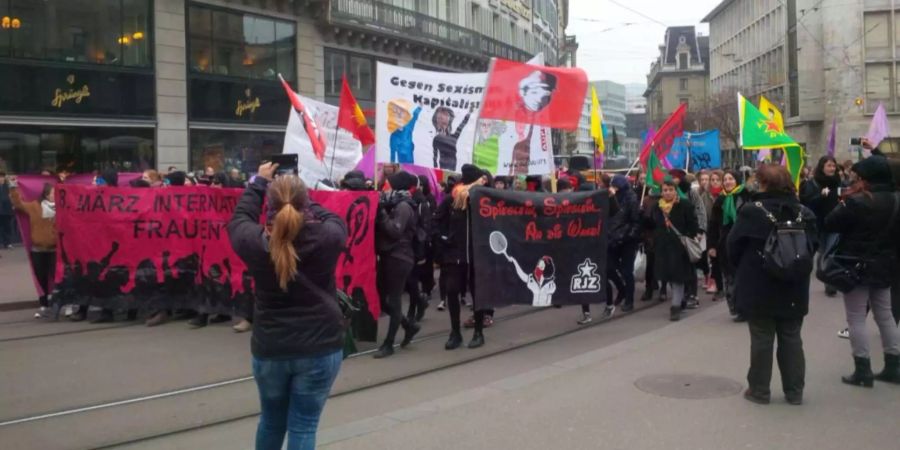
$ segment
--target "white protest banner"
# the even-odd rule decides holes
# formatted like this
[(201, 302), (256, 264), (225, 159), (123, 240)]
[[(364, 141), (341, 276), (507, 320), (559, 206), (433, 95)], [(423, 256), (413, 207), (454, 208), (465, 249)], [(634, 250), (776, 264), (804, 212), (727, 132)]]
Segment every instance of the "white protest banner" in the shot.
[(296, 111), (292, 107), (284, 141), (283, 154), (298, 154), (299, 172), (300, 178), (310, 187), (316, 186), (319, 181), (327, 179), (336, 180), (340, 179), (349, 171), (353, 170), (362, 157), (362, 147), (360, 142), (356, 140), (350, 132), (337, 128), (338, 107), (314, 100), (310, 98), (298, 95), (300, 100), (315, 121), (319, 129), (324, 131), (326, 144), (323, 160), (319, 161), (316, 157), (308, 136)]
[[(496, 120), (476, 120), (487, 79), (487, 73), (451, 73), (427, 71), (378, 63), (376, 114), (376, 162), (405, 163), (455, 172), (459, 172), (463, 164), (471, 163), (496, 175), (550, 174), (554, 169), (551, 133), (549, 128)], [(542, 54), (528, 62), (534, 64), (543, 64)]]
[(472, 149), (459, 147), (458, 142), (472, 142), (475, 129), (474, 114), (481, 100), (486, 80), (486, 73), (448, 73), (427, 71), (378, 63), (377, 69), (376, 134), (376, 162), (405, 163), (457, 172), (463, 165), (472, 161)]

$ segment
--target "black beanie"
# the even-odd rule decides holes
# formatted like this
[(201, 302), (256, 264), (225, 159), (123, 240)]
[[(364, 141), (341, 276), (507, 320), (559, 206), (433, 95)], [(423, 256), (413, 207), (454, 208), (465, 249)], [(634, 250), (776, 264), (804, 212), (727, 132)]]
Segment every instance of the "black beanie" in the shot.
[(116, 187), (118, 186), (118, 172), (114, 169), (110, 168), (103, 171), (101, 175), (107, 186)]
[(881, 156), (871, 156), (853, 165), (852, 170), (862, 179), (872, 184), (893, 184), (893, 178), (890, 167), (886, 158)]
[(399, 191), (407, 191), (418, 184), (418, 178), (410, 173), (404, 171), (400, 171), (389, 177), (388, 180), (392, 189)]
[(185, 172), (181, 171), (178, 171), (170, 173), (165, 177), (168, 179), (171, 186), (184, 186), (186, 178)]
[(345, 174), (344, 179), (345, 180), (355, 179), (359, 179), (365, 181), (365, 175), (362, 171), (358, 170), (351, 170)]
[(483, 172), (477, 166), (470, 164), (464, 164), (461, 169), (461, 181), (464, 185), (468, 185), (473, 183), (483, 176)]

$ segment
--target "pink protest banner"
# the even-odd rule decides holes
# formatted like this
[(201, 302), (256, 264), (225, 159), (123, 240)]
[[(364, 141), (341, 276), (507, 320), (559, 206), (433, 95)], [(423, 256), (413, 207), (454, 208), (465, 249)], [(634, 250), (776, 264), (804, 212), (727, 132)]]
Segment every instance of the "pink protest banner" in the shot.
[(337, 287), (359, 302), (364, 300), (372, 317), (376, 320), (381, 315), (380, 302), (376, 286), (376, 260), (374, 248), (374, 224), (378, 202), (378, 193), (371, 191), (310, 191), (311, 199), (338, 215), (344, 220), (347, 226), (348, 236), (346, 247), (339, 259), (336, 271)]
[[(44, 185), (48, 183), (53, 186), (61, 183), (59, 179), (53, 176), (33, 175), (19, 175), (17, 178), (18, 189), (23, 201), (28, 202), (35, 201), (39, 201)], [(16, 217), (23, 243), (28, 253), (30, 263), (32, 244), (30, 230), (30, 221), (27, 215), (20, 211), (16, 211)], [(63, 183), (70, 185), (90, 185), (94, 182), (95, 175), (91, 174), (77, 174), (68, 176)], [(119, 179), (120, 183), (129, 183), (130, 181), (141, 177), (141, 173), (119, 173)], [(43, 290), (38, 282), (36, 277), (32, 269), (32, 280), (39, 296), (44, 294)]]
[[(238, 189), (217, 189), (204, 186), (157, 188), (121, 188), (60, 185), (57, 189), (57, 229), (59, 233), (56, 279), (59, 287), (56, 298), (61, 303), (88, 304), (112, 308), (189, 308), (209, 313), (234, 314), (248, 318), (253, 302), (253, 280), (242, 260), (233, 252), (226, 229), (242, 191)], [(337, 286), (359, 301), (365, 301), (373, 319), (380, 315), (380, 307), (375, 282), (374, 222), (378, 194), (372, 192), (327, 192), (311, 191), (312, 199), (343, 218), (349, 224), (347, 247), (338, 262), (336, 274)]]

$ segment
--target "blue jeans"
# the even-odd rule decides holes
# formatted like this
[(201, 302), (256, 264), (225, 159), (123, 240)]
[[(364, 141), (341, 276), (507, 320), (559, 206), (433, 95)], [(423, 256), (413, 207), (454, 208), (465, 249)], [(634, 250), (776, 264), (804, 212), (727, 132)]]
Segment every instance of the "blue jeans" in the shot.
[(270, 360), (253, 358), (253, 373), (257, 384), (261, 406), (261, 415), (256, 436), (256, 450), (281, 450), (286, 431), (289, 433), (287, 450), (311, 450), (315, 448), (317, 428), (323, 408), (333, 383), (339, 371), (343, 356), (341, 349), (331, 353), (317, 356), (282, 360)]

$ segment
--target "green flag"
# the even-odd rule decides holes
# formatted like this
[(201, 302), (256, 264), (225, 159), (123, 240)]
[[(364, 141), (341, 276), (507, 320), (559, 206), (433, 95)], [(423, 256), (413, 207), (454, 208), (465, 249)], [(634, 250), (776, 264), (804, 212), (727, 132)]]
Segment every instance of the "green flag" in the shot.
[(662, 168), (661, 162), (655, 152), (651, 151), (648, 160), (646, 168), (646, 181), (645, 181), (647, 188), (652, 191), (656, 191), (660, 190), (663, 182), (667, 174)]
[(617, 129), (613, 128), (612, 135), (612, 148), (613, 152), (612, 152), (614, 156), (618, 156), (620, 153), (620, 145), (616, 130)]
[(803, 150), (790, 136), (786, 134), (776, 117), (770, 117), (764, 114), (739, 93), (738, 98), (738, 103), (740, 123), (740, 145), (745, 150), (750, 150), (780, 148), (784, 150), (787, 161), (787, 167), (796, 186), (799, 187), (800, 177), (803, 165)]
[(787, 146), (796, 146), (797, 144), (790, 136), (785, 133), (775, 118), (771, 118), (765, 115), (744, 97), (738, 93), (738, 102), (740, 122), (740, 145), (745, 150), (752, 150), (768, 148), (783, 148)]

